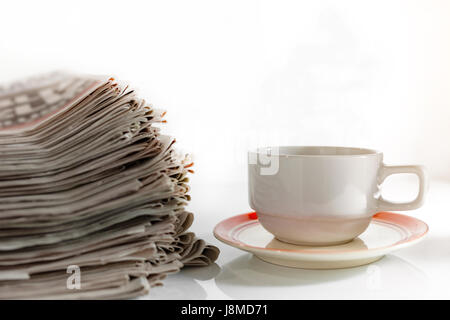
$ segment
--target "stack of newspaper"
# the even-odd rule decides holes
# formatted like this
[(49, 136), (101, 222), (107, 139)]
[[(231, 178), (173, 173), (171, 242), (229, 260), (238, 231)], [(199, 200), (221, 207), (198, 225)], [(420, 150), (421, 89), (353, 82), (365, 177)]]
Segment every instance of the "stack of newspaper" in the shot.
[(189, 189), (187, 176), (192, 163), (188, 156), (178, 154), (173, 147), (174, 139), (159, 133), (164, 114), (141, 99), (126, 85), (109, 78), (55, 73), (0, 87), (0, 298), (13, 299), (22, 298), (67, 299), (130, 298), (145, 294), (169, 273), (178, 271), (184, 265), (203, 266), (212, 263), (218, 256), (218, 249), (195, 237), (188, 229), (194, 216), (186, 210)]

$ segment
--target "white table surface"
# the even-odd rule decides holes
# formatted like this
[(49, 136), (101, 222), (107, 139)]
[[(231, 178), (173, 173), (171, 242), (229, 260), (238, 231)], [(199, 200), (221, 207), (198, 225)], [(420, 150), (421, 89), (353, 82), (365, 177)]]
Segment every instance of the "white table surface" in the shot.
[[(450, 182), (432, 180), (425, 204), (422, 208), (405, 213), (425, 221), (431, 229), (423, 241), (413, 246), (395, 252), (370, 265), (338, 270), (306, 270), (277, 266), (262, 261), (250, 254), (228, 246), (215, 239), (212, 233), (214, 226), (223, 219), (234, 215), (251, 211), (247, 201), (247, 186), (243, 183), (213, 184), (199, 183), (192, 185), (192, 199), (189, 210), (195, 213), (195, 220), (191, 229), (200, 237), (220, 248), (221, 253), (215, 264), (202, 268), (186, 268), (176, 274), (169, 275), (162, 287), (153, 288), (144, 299), (450, 299)], [(399, 183), (391, 183), (384, 189), (383, 194), (392, 195), (401, 200), (413, 198), (416, 189), (415, 181), (406, 180)]]

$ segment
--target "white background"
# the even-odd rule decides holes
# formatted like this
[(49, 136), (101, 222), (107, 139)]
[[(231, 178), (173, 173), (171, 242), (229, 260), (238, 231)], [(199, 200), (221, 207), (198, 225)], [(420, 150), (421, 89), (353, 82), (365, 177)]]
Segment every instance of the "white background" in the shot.
[[(375, 148), (384, 151), (386, 164), (425, 164), (440, 189), (432, 186), (428, 203), (417, 214), (431, 225), (430, 241), (399, 256), (389, 256), (377, 264), (384, 271), (386, 283), (403, 276), (398, 288), (418, 278), (405, 276), (405, 270), (418, 270), (432, 279), (439, 290), (427, 291), (415, 285), (418, 296), (435, 296), (441, 291), (445, 297), (450, 280), (441, 250), (450, 250), (446, 221), (449, 186), (442, 181), (450, 179), (450, 1), (440, 0), (318, 1), (91, 1), (0, 1), (0, 83), (55, 70), (111, 75), (130, 82), (151, 104), (168, 110), (166, 132), (176, 137), (180, 147), (194, 155), (196, 172), (192, 179), (192, 209), (198, 218), (193, 230), (217, 245), (211, 235), (212, 227), (223, 218), (249, 210), (246, 199), (246, 151), (257, 146), (270, 145), (338, 145)], [(288, 297), (319, 297), (330, 291), (340, 297), (342, 287), (349, 297), (360, 297), (353, 280), (338, 280), (332, 273), (325, 276), (330, 286), (313, 285), (316, 275), (305, 271), (273, 270), (267, 265), (254, 266), (247, 255), (239, 256), (239, 251), (222, 245), (222, 255), (218, 263), (222, 270), (214, 284), (202, 282), (202, 294), (191, 297), (204, 298), (208, 286), (223, 288), (208, 297), (260, 297)], [(192, 290), (193, 277), (177, 276), (165, 288), (168, 297), (175, 292), (186, 298)], [(311, 290), (286, 290), (286, 284), (294, 277)], [(408, 295), (410, 286), (397, 293), (388, 286), (378, 297)], [(225, 290), (227, 278), (240, 277), (250, 291), (231, 281)], [(407, 197), (414, 196), (414, 188), (409, 185), (405, 190), (391, 189)], [(254, 283), (266, 280), (264, 290)], [(283, 287), (281, 291), (272, 290), (274, 286)], [(314, 279), (305, 284), (302, 279)]]
[(98, 74), (112, 74), (138, 88), (142, 96), (155, 105), (168, 111), (167, 133), (176, 136), (181, 148), (194, 154), (197, 172), (194, 181), (246, 181), (246, 149), (264, 145), (338, 145), (368, 147), (383, 150), (388, 163), (424, 163), (434, 177), (450, 178), (450, 2), (444, 0), (420, 1), (414, 0), (362, 1), (193, 1), (3, 1), (0, 11), (0, 83), (42, 72), (65, 70)]

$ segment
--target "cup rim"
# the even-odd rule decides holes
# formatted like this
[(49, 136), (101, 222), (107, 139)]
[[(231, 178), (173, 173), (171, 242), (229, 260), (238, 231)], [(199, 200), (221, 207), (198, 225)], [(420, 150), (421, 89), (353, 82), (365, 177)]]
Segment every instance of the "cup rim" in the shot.
[(377, 156), (382, 154), (382, 152), (374, 149), (366, 148), (355, 147), (335, 146), (328, 146), (306, 145), (299, 145), (297, 146), (291, 145), (287, 146), (273, 146), (259, 147), (255, 149), (248, 151), (248, 154), (263, 154), (267, 157), (267, 152), (261, 152), (270, 148), (289, 149), (299, 149), (303, 148), (316, 149), (322, 149), (338, 150), (342, 151), (346, 150), (355, 153), (341, 154), (336, 153), (332, 154), (303, 154), (287, 153), (280, 150), (279, 154), (272, 156), (284, 157), (288, 158), (313, 157), (323, 157), (344, 158), (351, 157), (349, 158), (358, 157)]

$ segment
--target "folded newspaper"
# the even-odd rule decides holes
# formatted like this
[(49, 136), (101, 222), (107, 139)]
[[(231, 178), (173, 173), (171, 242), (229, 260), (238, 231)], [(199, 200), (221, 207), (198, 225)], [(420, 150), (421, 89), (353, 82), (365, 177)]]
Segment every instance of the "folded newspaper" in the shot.
[(173, 146), (175, 140), (160, 133), (160, 128), (165, 112), (154, 108), (141, 99), (127, 85), (110, 78), (54, 73), (0, 87), (0, 299), (111, 299), (130, 298), (146, 294), (152, 286), (160, 285), (165, 276), (185, 266), (205, 266), (215, 261), (219, 253), (217, 248), (207, 244), (188, 230), (193, 221), (193, 214), (185, 210), (189, 199), (188, 174), (193, 163), (188, 156), (177, 153)]

